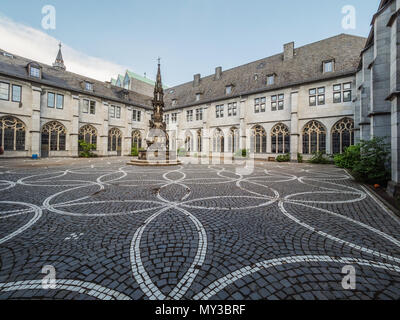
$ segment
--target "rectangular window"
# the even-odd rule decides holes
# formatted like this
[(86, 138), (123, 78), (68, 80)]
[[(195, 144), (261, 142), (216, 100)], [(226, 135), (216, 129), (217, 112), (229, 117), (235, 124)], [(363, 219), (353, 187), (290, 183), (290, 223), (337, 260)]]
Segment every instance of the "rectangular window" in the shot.
[(232, 93), (232, 86), (226, 86), (226, 94), (228, 95)]
[(177, 105), (177, 101), (178, 100), (174, 99), (172, 101), (172, 106), (176, 106)]
[(120, 119), (121, 117), (121, 107), (116, 107), (115, 111), (116, 110), (115, 114), (116, 112), (116, 115), (115, 115), (117, 119)]
[(96, 106), (96, 102), (94, 101), (90, 101), (90, 114), (94, 115), (95, 113)]
[(165, 114), (164, 117), (164, 121), (168, 126), (169, 122), (169, 114)]
[(172, 123), (176, 123), (177, 121), (177, 113), (172, 113), (171, 116), (171, 121)]
[(325, 105), (325, 87), (321, 87), (319, 88), (318, 89), (318, 105)]
[(84, 99), (83, 101), (82, 112), (83, 113), (84, 113), (88, 114), (89, 112), (89, 107), (90, 103), (89, 100)]
[(228, 114), (229, 118), (231, 116), (236, 116), (237, 114), (237, 104), (236, 102), (234, 103), (229, 103), (228, 106)]
[(350, 91), (344, 91), (343, 94), (343, 102), (351, 102), (352, 98), (352, 92)]
[(333, 86), (333, 91), (341, 91), (341, 84), (338, 84), (336, 85)]
[(200, 109), (196, 109), (196, 121), (202, 121), (203, 119), (203, 110), (201, 107)]
[(88, 91), (93, 91), (93, 84), (88, 82), (85, 82), (85, 89)]
[(35, 67), (32, 67), (31, 65), (30, 70), (30, 76), (38, 78), (40, 78), (40, 69)]
[(224, 105), (217, 105), (216, 108), (216, 118), (222, 118), (224, 115)]
[(326, 61), (328, 62), (324, 62), (324, 73), (329, 73), (334, 71), (334, 62), (332, 61)]
[(109, 117), (111, 118), (115, 118), (115, 106), (110, 105), (112, 106), (109, 107)]
[(351, 90), (351, 82), (349, 83), (344, 83), (343, 86), (343, 90)]
[(201, 96), (201, 94), (199, 93), (197, 94), (196, 95), (196, 101), (199, 101)]
[(48, 92), (50, 93), (48, 93), (47, 106), (50, 108), (54, 108), (55, 106), (55, 94), (53, 93)]
[(193, 120), (193, 110), (188, 110), (187, 113), (187, 122), (192, 122)]
[(133, 110), (132, 115), (132, 120), (136, 122), (141, 122), (141, 111), (137, 110)]
[(273, 75), (269, 75), (271, 76), (267, 76), (267, 85), (273, 85), (275, 81), (273, 80), (275, 80), (275, 76)]
[(0, 82), (0, 100), (9, 100), (9, 91), (10, 85), (8, 83)]
[(333, 102), (336, 103), (341, 103), (341, 92), (334, 92), (333, 97)]
[(317, 98), (316, 100), (317, 89), (315, 88), (309, 90), (309, 106), (316, 106), (316, 104)]
[(271, 97), (271, 111), (283, 110), (284, 108), (284, 94), (278, 94), (280, 95), (275, 95)]
[(21, 102), (21, 99), (22, 87), (17, 85), (13, 85), (12, 88), (12, 101), (15, 102)]
[(264, 97), (260, 98), (255, 99), (255, 106), (254, 111), (255, 113), (264, 112), (266, 111), (266, 98)]
[(63, 95), (57, 94), (56, 97), (56, 108), (59, 109), (63, 109), (64, 105), (64, 97)]

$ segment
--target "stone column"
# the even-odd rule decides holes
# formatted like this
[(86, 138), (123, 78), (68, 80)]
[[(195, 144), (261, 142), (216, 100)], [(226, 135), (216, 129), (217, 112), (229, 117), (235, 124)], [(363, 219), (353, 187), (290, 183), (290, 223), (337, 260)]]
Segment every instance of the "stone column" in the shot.
[(41, 96), (42, 90), (38, 87), (32, 87), (32, 110), (31, 125), (30, 132), (31, 138), (29, 151), (30, 155), (36, 154), (41, 157), (41, 119)]
[(246, 100), (244, 99), (240, 101), (239, 111), (240, 113), (240, 120), (239, 139), (239, 147), (241, 150), (244, 149), (248, 149), (246, 142), (247, 136), (246, 127), (247, 129), (247, 124), (245, 120), (246, 118)]
[(69, 141), (70, 151), (70, 156), (75, 157), (79, 156), (79, 144), (78, 140), (80, 123), (80, 118), (79, 120), (80, 112), (79, 108), (80, 106), (80, 101), (79, 96), (72, 96), (71, 100), (72, 108), (72, 117), (71, 128), (71, 132), (69, 136), (70, 142)]
[(109, 120), (109, 105), (107, 102), (103, 102), (102, 106), (102, 110), (104, 119), (102, 128), (100, 132), (99, 133), (100, 137), (99, 135), (98, 151), (100, 156), (108, 156), (108, 140)]
[(291, 155), (291, 161), (295, 162), (299, 161), (297, 157), (299, 152), (299, 141), (300, 139), (298, 113), (298, 92), (292, 92), (290, 97), (291, 125), (290, 131), (291, 133), (290, 139), (291, 139), (290, 143)]

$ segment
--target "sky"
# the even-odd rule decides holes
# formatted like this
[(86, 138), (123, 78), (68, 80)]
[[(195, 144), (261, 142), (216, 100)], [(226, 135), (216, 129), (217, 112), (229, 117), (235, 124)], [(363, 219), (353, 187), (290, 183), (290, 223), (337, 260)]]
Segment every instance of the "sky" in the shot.
[[(63, 55), (67, 70), (103, 81), (107, 81), (128, 69), (153, 79), (155, 78), (157, 58), (161, 57), (163, 80), (166, 85), (172, 86), (193, 80), (193, 75), (199, 73), (203, 76), (214, 74), (216, 66), (221, 66), (224, 70), (283, 52), (283, 44), (293, 41), (297, 47), (342, 33), (346, 33), (367, 37), (369, 32), (372, 16), (377, 10), (380, 0), (288, 0), (284, 1), (266, 0), (112, 0), (3, 0), (0, 9), (0, 48), (9, 52), (48, 64), (53, 64), (57, 53), (59, 41), (63, 42)], [(347, 5), (354, 6), (356, 20), (355, 29), (343, 29), (342, 24), (343, 15), (342, 8)], [(42, 14), (42, 8), (47, 5), (53, 5), (56, 11), (55, 29), (43, 29), (42, 21), (46, 14)]]

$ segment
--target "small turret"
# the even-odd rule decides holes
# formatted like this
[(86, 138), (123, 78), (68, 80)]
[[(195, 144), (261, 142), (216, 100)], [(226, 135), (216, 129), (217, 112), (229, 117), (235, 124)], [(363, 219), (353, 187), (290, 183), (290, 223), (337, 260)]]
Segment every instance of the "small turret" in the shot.
[(65, 71), (66, 69), (63, 58), (61, 48), (62, 48), (62, 44), (60, 42), (59, 46), (59, 50), (56, 59), (54, 64), (53, 62), (53, 67), (57, 69)]

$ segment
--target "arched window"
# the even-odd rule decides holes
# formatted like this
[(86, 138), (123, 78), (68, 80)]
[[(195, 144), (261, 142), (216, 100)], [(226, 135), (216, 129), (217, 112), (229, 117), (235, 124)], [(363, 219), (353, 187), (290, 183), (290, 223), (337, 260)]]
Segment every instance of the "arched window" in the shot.
[(113, 128), (109, 130), (108, 139), (108, 151), (116, 151), (120, 152), (121, 151), (122, 141), (122, 134), (120, 130), (116, 128)]
[(213, 141), (213, 148), (214, 152), (223, 153), (224, 153), (225, 148), (224, 145), (225, 141), (223, 132), (219, 129), (216, 129), (214, 134)]
[(197, 132), (197, 150), (198, 152), (202, 152), (202, 131), (200, 128)]
[(136, 148), (141, 149), (142, 147), (142, 139), (141, 134), (139, 130), (136, 130), (132, 132), (132, 147), (136, 146)]
[(266, 132), (263, 127), (259, 126), (255, 126), (252, 131), (251, 144), (251, 150), (255, 153), (259, 153), (259, 154), (268, 152), (267, 151), (267, 137)]
[[(81, 127), (79, 131), (79, 138), (78, 136), (79, 141), (84, 141), (89, 144), (97, 145), (97, 132), (96, 128), (90, 125), (85, 125)], [(95, 150), (97, 147), (96, 145), (96, 147)]]
[(317, 152), (326, 152), (326, 130), (320, 122), (316, 121), (311, 121), (304, 127), (303, 132), (303, 154), (313, 154)]
[(350, 147), (348, 146), (354, 145), (354, 121), (349, 118), (344, 118), (335, 124), (332, 130), (332, 146), (333, 154), (339, 154), (344, 152), (345, 148)]
[(239, 147), (239, 130), (235, 127), (234, 127), (230, 129), (229, 142), (229, 146), (228, 148), (230, 152), (234, 153), (238, 151)]
[(25, 151), (25, 140), (26, 128), (23, 122), (16, 118), (12, 117), (4, 117), (0, 119), (0, 146), (3, 147), (4, 151)]
[(190, 136), (187, 136), (185, 140), (185, 149), (187, 152), (191, 152), (192, 148), (191, 149), (192, 140)]
[(41, 137), (42, 151), (66, 151), (66, 129), (64, 125), (56, 121), (52, 121), (44, 125), (42, 129)]
[(281, 123), (275, 125), (271, 131), (271, 147), (272, 153), (281, 154), (291, 153), (290, 152), (290, 134), (289, 130), (287, 126)]

